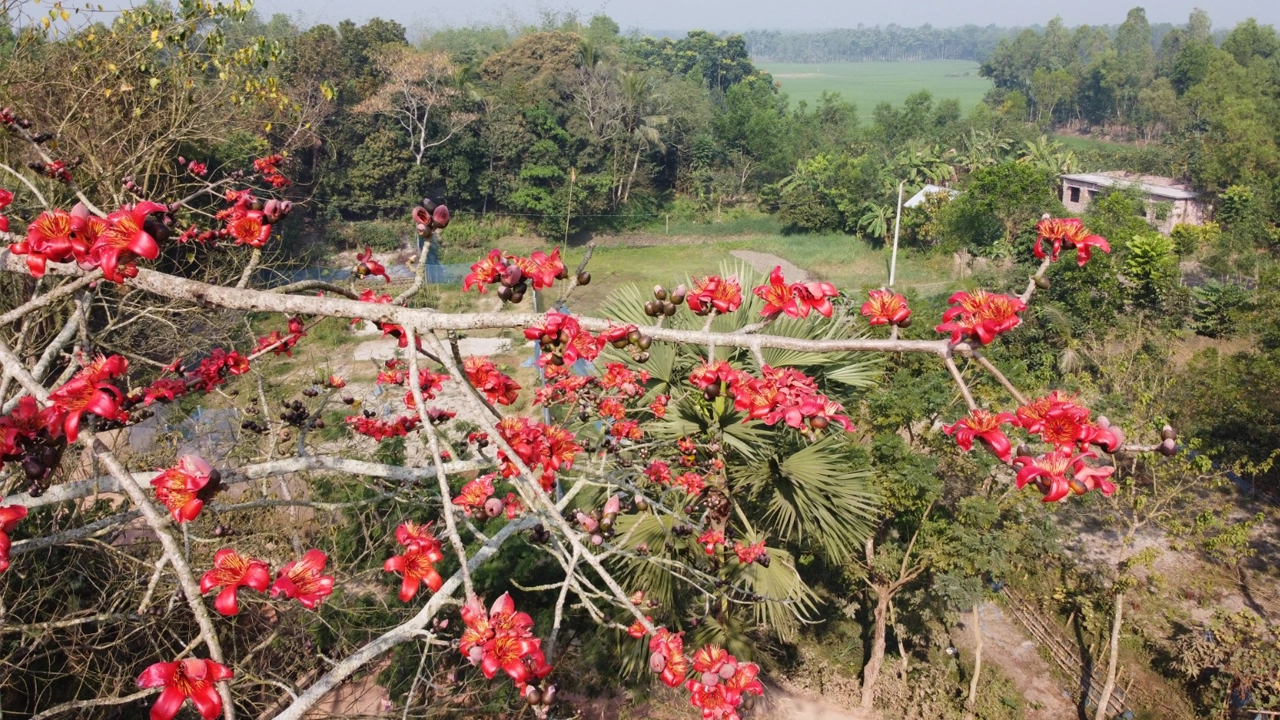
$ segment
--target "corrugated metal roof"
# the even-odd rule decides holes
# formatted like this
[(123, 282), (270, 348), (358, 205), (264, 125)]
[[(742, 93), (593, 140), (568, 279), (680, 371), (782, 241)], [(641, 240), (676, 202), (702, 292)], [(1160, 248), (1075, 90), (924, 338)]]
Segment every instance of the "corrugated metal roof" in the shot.
[(1177, 200), (1186, 200), (1198, 198), (1200, 194), (1196, 192), (1179, 188), (1132, 181), (1095, 173), (1081, 173), (1077, 174), (1065, 174), (1061, 176), (1064, 181), (1073, 181), (1087, 183), (1105, 187), (1118, 187), (1132, 186), (1140, 188), (1144, 193), (1154, 196)]
[(953, 198), (959, 194), (958, 191), (930, 184), (926, 184), (923, 188), (904, 203), (904, 207), (908, 208), (912, 208), (916, 207), (924, 202), (927, 196), (942, 193), (947, 193)]

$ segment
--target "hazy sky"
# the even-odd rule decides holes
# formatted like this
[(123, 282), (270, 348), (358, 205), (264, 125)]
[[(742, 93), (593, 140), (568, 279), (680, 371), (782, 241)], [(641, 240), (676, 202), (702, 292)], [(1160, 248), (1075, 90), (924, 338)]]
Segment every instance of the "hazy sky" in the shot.
[[(348, 18), (360, 21), (376, 16), (395, 20), (415, 30), (432, 24), (463, 25), (475, 22), (502, 22), (511, 16), (535, 18), (539, 8), (578, 11), (584, 18), (605, 11), (625, 29), (678, 30), (822, 29), (895, 23), (911, 27), (929, 23), (939, 28), (972, 24), (1023, 25), (1042, 24), (1057, 14), (1069, 25), (1122, 23), (1128, 8), (1137, 3), (1112, 0), (1078, 0), (1051, 3), (1033, 0), (912, 0), (897, 2), (862, 0), (572, 0), (568, 2), (514, 2), (507, 0), (378, 0), (257, 0), (256, 7), (265, 17), (278, 11), (297, 16), (306, 23), (335, 21)], [(1280, 0), (1155, 0), (1143, 4), (1151, 21), (1182, 23), (1196, 5), (1208, 9), (1216, 28), (1232, 25), (1250, 16), (1262, 22), (1280, 25)]]

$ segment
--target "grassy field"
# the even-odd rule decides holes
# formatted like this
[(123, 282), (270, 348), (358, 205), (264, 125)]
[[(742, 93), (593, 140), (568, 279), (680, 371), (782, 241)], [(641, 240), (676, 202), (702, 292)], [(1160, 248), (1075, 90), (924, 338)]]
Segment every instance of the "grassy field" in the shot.
[(761, 63), (760, 67), (773, 75), (793, 103), (803, 100), (812, 106), (823, 92), (839, 92), (844, 99), (856, 102), (864, 121), (879, 102), (898, 105), (909, 95), (922, 89), (930, 90), (936, 100), (944, 98), (958, 98), (965, 112), (978, 103), (991, 86), (990, 80), (978, 76), (978, 63), (970, 61), (921, 61), (917, 62), (877, 62), (806, 64), (794, 63)]
[[(660, 284), (670, 287), (684, 281), (688, 276), (718, 273), (722, 262), (738, 262), (730, 253), (736, 249), (776, 255), (811, 273), (815, 278), (832, 282), (843, 292), (854, 293), (882, 285), (887, 277), (888, 250), (872, 247), (860, 239), (842, 235), (795, 236), (766, 235), (761, 237), (678, 239), (670, 244), (644, 246), (604, 245), (597, 247), (591, 260), (592, 284), (575, 292), (575, 311), (589, 313), (600, 305), (614, 288), (628, 283), (644, 287)], [(925, 295), (945, 292), (957, 283), (951, 279), (951, 257), (928, 257), (900, 249), (898, 272), (901, 287), (918, 289)], [(584, 252), (584, 248), (572, 248), (564, 254), (567, 266), (574, 268)]]
[(1069, 149), (1078, 151), (1089, 150), (1103, 150), (1123, 148), (1130, 148), (1134, 146), (1122, 143), (1118, 143), (1091, 137), (1084, 137), (1072, 135), (1055, 135), (1051, 138), (1060, 143)]

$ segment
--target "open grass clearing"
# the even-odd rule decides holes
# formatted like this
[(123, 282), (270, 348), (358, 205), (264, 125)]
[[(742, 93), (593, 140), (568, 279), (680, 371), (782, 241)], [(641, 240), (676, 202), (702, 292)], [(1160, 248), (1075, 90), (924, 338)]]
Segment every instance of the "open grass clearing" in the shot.
[(758, 66), (771, 74), (788, 96), (793, 106), (802, 100), (812, 107), (824, 92), (839, 93), (846, 100), (856, 102), (865, 123), (875, 106), (881, 102), (899, 105), (910, 95), (923, 89), (930, 91), (936, 101), (945, 98), (958, 98), (964, 113), (976, 105), (991, 88), (991, 81), (979, 75), (979, 63), (950, 59), (913, 62), (787, 63), (762, 63)]

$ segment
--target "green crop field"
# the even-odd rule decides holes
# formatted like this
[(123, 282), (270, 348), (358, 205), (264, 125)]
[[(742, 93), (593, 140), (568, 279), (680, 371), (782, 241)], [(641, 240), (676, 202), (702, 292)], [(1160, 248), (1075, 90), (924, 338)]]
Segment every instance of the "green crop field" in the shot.
[(856, 102), (864, 122), (876, 105), (883, 101), (897, 106), (909, 95), (922, 89), (930, 90), (935, 99), (958, 98), (965, 112), (978, 103), (991, 87), (990, 81), (978, 75), (979, 64), (971, 61), (921, 61), (917, 62), (872, 62), (811, 64), (799, 63), (759, 63), (759, 67), (773, 75), (792, 102), (807, 101), (811, 107), (824, 92), (839, 92), (844, 99)]

